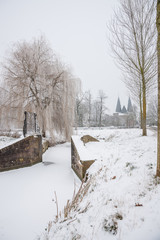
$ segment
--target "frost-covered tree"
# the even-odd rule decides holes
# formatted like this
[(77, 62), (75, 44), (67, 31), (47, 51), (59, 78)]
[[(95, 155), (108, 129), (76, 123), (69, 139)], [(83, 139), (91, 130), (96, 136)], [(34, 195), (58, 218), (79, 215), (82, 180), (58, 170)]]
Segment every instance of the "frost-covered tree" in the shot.
[(96, 99), (93, 99), (93, 98), (90, 91), (87, 91), (83, 93), (81, 91), (76, 97), (76, 102), (75, 121), (75, 126), (83, 127), (84, 126), (89, 127), (93, 126), (97, 127), (98, 126), (102, 126), (103, 121), (104, 123), (105, 117), (106, 103), (105, 101), (107, 97), (106, 97), (105, 93), (101, 90), (100, 90)]
[(92, 107), (92, 96), (90, 91), (87, 91), (85, 94), (85, 104), (87, 112), (87, 116), (88, 114), (87, 119), (87, 124), (89, 128), (91, 125), (91, 121)]
[(106, 107), (105, 102), (107, 98), (107, 97), (104, 91), (103, 90), (99, 90), (98, 96), (99, 102), (99, 127), (103, 126), (102, 125), (102, 120), (105, 112), (107, 108)]
[(97, 127), (99, 123), (99, 116), (100, 104), (98, 99), (97, 99), (93, 101), (92, 114), (92, 118), (93, 126)]
[(84, 116), (84, 102), (85, 94), (81, 92), (80, 92), (76, 94), (76, 100), (75, 115), (75, 126), (76, 130), (79, 125), (80, 128), (80, 126), (82, 127), (83, 126)]
[(37, 113), (38, 119), (43, 135), (50, 135), (54, 140), (55, 132), (57, 131), (64, 135), (67, 139), (72, 127), (75, 96), (75, 81), (69, 69), (67, 69), (63, 63), (58, 59), (44, 37), (40, 37), (39, 39), (35, 39), (29, 43), (25, 41), (16, 43), (12, 49), (9, 56), (3, 66), (3, 77), (5, 89), (8, 93), (8, 97), (2, 105), (4, 110), (8, 108), (11, 112), (11, 108), (15, 108), (21, 113), (19, 117), (22, 121), (24, 110), (29, 111), (33, 111)]

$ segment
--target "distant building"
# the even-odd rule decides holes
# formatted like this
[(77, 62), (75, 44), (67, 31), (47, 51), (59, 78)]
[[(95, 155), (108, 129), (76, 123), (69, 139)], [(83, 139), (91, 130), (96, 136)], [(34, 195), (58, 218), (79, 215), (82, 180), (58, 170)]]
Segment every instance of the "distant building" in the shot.
[(116, 113), (124, 113), (133, 112), (133, 108), (130, 97), (129, 96), (128, 103), (127, 110), (125, 106), (124, 105), (122, 109), (121, 106), (121, 105), (119, 97), (118, 98), (116, 108)]
[(127, 110), (129, 112), (133, 112), (133, 108), (130, 97), (129, 97), (128, 101), (128, 105)]
[(116, 106), (116, 110), (113, 114), (112, 116), (108, 115), (106, 115), (105, 124), (106, 126), (110, 126), (126, 128), (132, 128), (134, 127), (136, 123), (136, 119), (135, 115), (133, 111), (133, 108), (132, 103), (130, 98), (129, 96), (127, 110), (125, 106), (124, 105), (121, 109), (121, 105), (120, 98), (118, 97)]
[(121, 105), (119, 97), (118, 97), (116, 109), (116, 112), (121, 113)]
[(124, 105), (121, 111), (121, 113), (127, 113), (126, 107)]

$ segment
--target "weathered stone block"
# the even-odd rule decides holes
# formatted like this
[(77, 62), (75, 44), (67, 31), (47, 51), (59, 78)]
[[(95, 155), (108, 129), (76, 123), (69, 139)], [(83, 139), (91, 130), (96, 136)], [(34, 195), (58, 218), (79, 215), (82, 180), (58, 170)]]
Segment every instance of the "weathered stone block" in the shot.
[(21, 141), (15, 142), (15, 143), (4, 148), (0, 149), (0, 171), (2, 171), (19, 168), (22, 167), (29, 166), (42, 161), (42, 139), (41, 135), (38, 135), (34, 136), (30, 136), (20, 140)]

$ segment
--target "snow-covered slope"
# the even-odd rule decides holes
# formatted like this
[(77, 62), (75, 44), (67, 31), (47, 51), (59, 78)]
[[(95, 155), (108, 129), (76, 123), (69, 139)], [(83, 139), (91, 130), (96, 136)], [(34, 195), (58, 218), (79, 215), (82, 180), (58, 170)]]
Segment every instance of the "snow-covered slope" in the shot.
[(44, 234), (40, 239), (59, 240), (74, 240), (78, 239), (87, 240), (134, 240), (160, 240), (160, 179), (155, 178), (156, 168), (156, 134), (152, 131), (148, 131), (148, 137), (141, 137), (141, 130), (137, 129), (115, 130), (107, 130), (92, 130), (80, 131), (78, 135), (89, 134), (97, 138), (101, 141), (95, 145), (88, 143), (84, 146), (96, 156), (97, 161), (89, 168), (89, 178), (88, 182), (82, 185), (82, 189), (78, 196), (79, 198), (70, 211), (67, 218), (61, 217), (56, 223), (52, 223), (52, 226), (48, 233)]

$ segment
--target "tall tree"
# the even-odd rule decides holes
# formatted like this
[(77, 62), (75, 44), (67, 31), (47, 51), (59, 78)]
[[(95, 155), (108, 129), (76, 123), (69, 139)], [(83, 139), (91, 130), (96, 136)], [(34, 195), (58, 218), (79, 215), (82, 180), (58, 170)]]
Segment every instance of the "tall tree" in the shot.
[(106, 109), (107, 109), (105, 105), (105, 100), (106, 102), (107, 97), (103, 90), (99, 90), (99, 94), (98, 92), (99, 96), (98, 95), (99, 100), (99, 127), (103, 126), (102, 125), (102, 118)]
[(93, 109), (92, 113), (93, 119), (92, 118), (93, 124), (93, 126), (97, 127), (99, 123), (99, 112), (100, 108), (99, 99), (97, 99), (93, 101), (93, 106), (92, 111)]
[(69, 70), (65, 66), (55, 55), (44, 37), (40, 37), (39, 39), (35, 39), (31, 42), (22, 42), (15, 44), (6, 62), (3, 66), (3, 70), (4, 83), (8, 92), (8, 97), (3, 105), (5, 109), (9, 107), (19, 108), (22, 114), (24, 110), (33, 111), (37, 113), (38, 119), (44, 136), (48, 131), (52, 137), (54, 128), (54, 132), (59, 131), (64, 132), (67, 138), (72, 127), (74, 102), (75, 82), (73, 77)]
[(87, 119), (88, 127), (92, 126), (91, 125), (91, 120), (92, 106), (92, 96), (90, 90), (85, 93), (85, 97), (86, 107), (88, 115)]
[(158, 34), (157, 43), (157, 47), (158, 63), (158, 124), (157, 141), (157, 168), (156, 175), (160, 177), (160, 0), (157, 0), (157, 29)]
[[(132, 91), (138, 90), (137, 96), (140, 96), (142, 109), (142, 119), (143, 135), (147, 135), (146, 124), (146, 101), (147, 94), (152, 88), (155, 82), (156, 70), (156, 53), (155, 30), (155, 0), (120, 0), (120, 6), (119, 11), (115, 12), (115, 16), (111, 25), (110, 29), (112, 34), (111, 45), (113, 51), (120, 66), (124, 73), (127, 87)], [(132, 83), (129, 82), (132, 81)]]
[(75, 115), (75, 127), (76, 131), (78, 126), (83, 126), (83, 103), (85, 95), (84, 93), (80, 92), (76, 94), (76, 100)]

